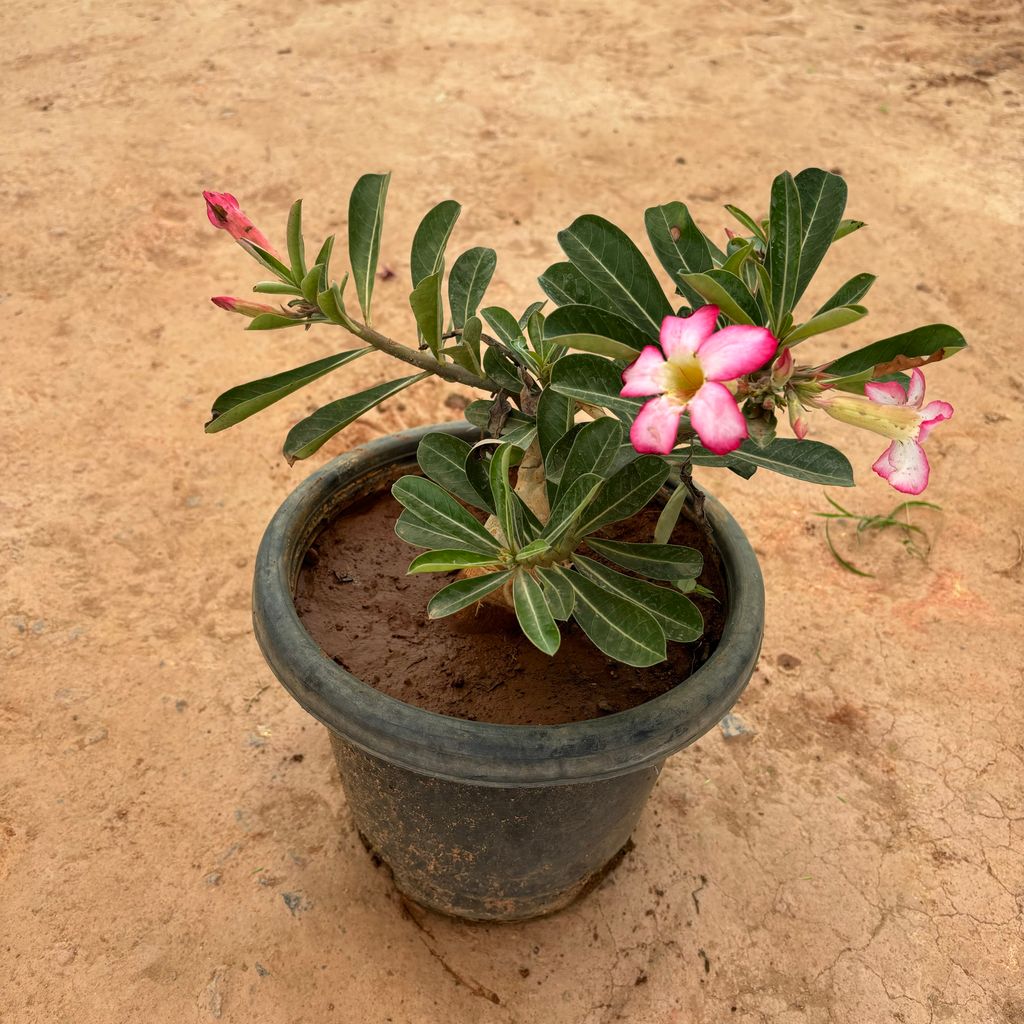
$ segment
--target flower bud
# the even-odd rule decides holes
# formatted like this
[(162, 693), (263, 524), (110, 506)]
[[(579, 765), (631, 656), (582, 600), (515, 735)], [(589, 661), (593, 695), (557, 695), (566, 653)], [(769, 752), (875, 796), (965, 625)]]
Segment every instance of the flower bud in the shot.
[(775, 361), (772, 368), (771, 381), (773, 388), (782, 388), (789, 380), (793, 373), (794, 365), (794, 361), (791, 349), (785, 348)]
[(229, 296), (219, 296), (211, 298), (212, 303), (225, 310), (243, 315), (251, 318), (266, 313), (286, 316), (290, 314), (278, 308), (263, 303), (253, 302)]
[(238, 242), (249, 241), (277, 258), (281, 258), (265, 237), (239, 207), (237, 200), (232, 194), (203, 191), (208, 218), (215, 227), (226, 230)]

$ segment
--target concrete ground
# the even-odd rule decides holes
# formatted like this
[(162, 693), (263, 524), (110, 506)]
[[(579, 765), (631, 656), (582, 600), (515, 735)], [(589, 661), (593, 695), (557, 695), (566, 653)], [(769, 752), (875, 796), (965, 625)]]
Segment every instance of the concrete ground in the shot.
[[(12, 2), (5, 22), (0, 394), (3, 434), (0, 504), (0, 1017), (5, 1022), (116, 1022), (634, 1024), (976, 1024), (1023, 1021), (1024, 800), (1022, 590), (1020, 295), (1022, 29), (1017, 0), (756, 0), (414, 5), (410, 3)], [(764, 659), (737, 712), (754, 734), (727, 741), (718, 729), (670, 762), (635, 835), (636, 847), (600, 889), (560, 917), (519, 926), (474, 926), (403, 910), (385, 875), (366, 858), (349, 822), (324, 731), (279, 689), (258, 654), (249, 623), (249, 576), (262, 528), (291, 487), (330, 456), (386, 431), (454, 416), (449, 385), (425, 382), (290, 471), (277, 452), (289, 424), (358, 380), (385, 379), (387, 362), (365, 360), (223, 436), (201, 433), (212, 398), (226, 387), (336, 351), (324, 333), (248, 335), (207, 296), (242, 293), (255, 276), (243, 253), (206, 223), (200, 189), (229, 189), (266, 232), (280, 240), (288, 202), (303, 195), (312, 233), (343, 229), (348, 190), (362, 171), (394, 170), (382, 259), (398, 276), (377, 286), (380, 324), (407, 337), (407, 251), (419, 215), (450, 194), (466, 204), (455, 245), (493, 244), (501, 254), (492, 298), (521, 308), (538, 294), (532, 278), (558, 256), (554, 233), (581, 212), (600, 211), (641, 238), (644, 206), (681, 198), (711, 230), (725, 229), (724, 201), (762, 213), (771, 176), (808, 165), (840, 168), (851, 184), (850, 214), (870, 222), (827, 261), (820, 292), (863, 269), (878, 273), (869, 321), (848, 331), (849, 345), (936, 320), (960, 325), (973, 348), (928, 372), (929, 393), (958, 407), (929, 443), (938, 512), (919, 517), (935, 542), (927, 562), (911, 557), (890, 532), (861, 541), (840, 529), (835, 542), (870, 578), (844, 573), (827, 552), (817, 512), (827, 508), (821, 489), (778, 478), (705, 475), (755, 541), (769, 585)], [(844, 441), (862, 488), (836, 496), (859, 512), (886, 512), (897, 499), (870, 471), (879, 440), (816, 421), (817, 437)]]

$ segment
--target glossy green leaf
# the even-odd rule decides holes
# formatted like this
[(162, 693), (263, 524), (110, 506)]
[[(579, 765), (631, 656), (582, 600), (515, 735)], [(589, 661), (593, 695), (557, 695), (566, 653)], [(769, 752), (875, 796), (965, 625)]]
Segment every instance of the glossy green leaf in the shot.
[(803, 227), (801, 216), (800, 196), (793, 176), (787, 171), (774, 178), (771, 191), (767, 257), (766, 262), (772, 282), (773, 323), (778, 329), (785, 314), (793, 308), (796, 299), (800, 261), (800, 245)]
[(575, 403), (571, 399), (546, 387), (542, 392), (537, 406), (536, 421), (542, 458), (546, 461), (549, 452), (556, 442), (564, 436), (573, 424), (575, 412)]
[(680, 545), (645, 543), (631, 543), (606, 540), (590, 537), (586, 543), (595, 551), (616, 564), (640, 573), (652, 579), (669, 580), (684, 578), (697, 578), (703, 567), (703, 557), (698, 550)]
[(739, 277), (746, 285), (746, 281), (743, 276), (745, 263), (751, 259), (755, 250), (753, 242), (747, 242), (733, 247), (732, 242), (738, 241), (734, 238), (730, 243), (731, 253), (721, 268), (723, 272), (732, 274)]
[(864, 221), (846, 219), (841, 221), (836, 230), (833, 241), (836, 241), (866, 226)]
[(446, 200), (433, 207), (424, 217), (416, 231), (412, 245), (410, 264), (413, 286), (418, 287), (425, 278), (439, 273), (443, 265), (444, 254), (447, 243), (461, 210), (460, 204), (453, 200)]
[(328, 440), (346, 426), (388, 398), (430, 375), (429, 373), (420, 373), (405, 378), (376, 385), (364, 391), (333, 402), (321, 408), (295, 425), (286, 436), (283, 452), (289, 464), (312, 455)]
[(546, 538), (539, 538), (523, 546), (516, 555), (516, 560), (520, 562), (525, 562), (533, 560), (545, 554), (551, 550), (551, 544)]
[(511, 348), (522, 350), (526, 350), (526, 339), (522, 329), (514, 315), (502, 307), (492, 306), (482, 310), (480, 314), (492, 329), (497, 339), (503, 342)]
[(443, 312), (441, 298), (441, 272), (423, 278), (410, 293), (409, 300), (417, 325), (419, 335), (436, 359), (440, 357)]
[(847, 305), (835, 307), (813, 317), (808, 321), (796, 327), (782, 339), (782, 343), (787, 346), (792, 346), (810, 337), (838, 329), (858, 321), (867, 314), (867, 310), (864, 306), (856, 305)]
[(710, 242), (693, 221), (685, 204), (674, 202), (645, 210), (645, 224), (650, 241), (656, 255), (681, 294), (685, 296), (694, 310), (705, 304), (705, 300), (682, 279), (685, 274), (705, 273), (715, 268)]
[(591, 306), (571, 304), (557, 308), (546, 317), (544, 325), (544, 337), (547, 342), (611, 357), (617, 359), (633, 360), (651, 339), (622, 316)]
[(470, 444), (445, 432), (428, 433), (417, 446), (417, 461), (424, 474), (447, 491), (468, 504), (493, 512), (493, 506), (489, 498), (485, 501), (471, 483), (466, 471), (466, 466), (471, 453)]
[(301, 282), (306, 275), (307, 269), (305, 262), (303, 237), (302, 232), (302, 200), (300, 199), (294, 202), (290, 210), (287, 225), (287, 245), (292, 274), (295, 280)]
[(467, 354), (468, 362), (464, 364), (469, 371), (482, 375), (481, 339), (482, 335), (482, 321), (475, 315), (468, 318), (463, 326), (458, 346)]
[(292, 273), (290, 269), (275, 256), (266, 250), (247, 239), (240, 239), (238, 244), (266, 268), (270, 270), (284, 283), (297, 286), (299, 282)]
[(625, 439), (624, 427), (618, 420), (610, 417), (602, 417), (584, 424), (576, 435), (566, 460), (562, 475), (563, 485), (569, 485), (582, 474), (592, 473), (603, 479), (607, 476), (613, 461)]
[(549, 267), (538, 279), (541, 288), (557, 306), (576, 304), (598, 307), (611, 312), (617, 312), (617, 307), (604, 293), (591, 282), (571, 262), (559, 262)]
[(740, 448), (723, 457), (716, 456), (694, 445), (692, 456), (694, 464), (728, 466), (732, 463), (745, 463), (800, 480), (830, 486), (854, 486), (852, 468), (846, 456), (836, 449), (821, 442), (791, 438), (777, 438), (763, 449), (750, 441), (744, 441)]
[(554, 618), (559, 621), (565, 621), (569, 619), (572, 613), (574, 604), (574, 592), (571, 585), (564, 575), (555, 569), (538, 567), (536, 573), (542, 585), (548, 606)]
[(489, 480), (494, 510), (502, 529), (507, 545), (517, 551), (527, 542), (522, 511), (509, 479), (510, 469), (522, 458), (522, 450), (510, 443), (503, 443), (497, 449), (491, 459), (489, 469)]
[(757, 324), (760, 319), (760, 311), (757, 302), (743, 281), (738, 276), (721, 269), (717, 269), (704, 273), (683, 275), (682, 280), (708, 303), (717, 306), (723, 314), (736, 324)]
[(322, 266), (324, 270), (325, 283), (329, 278), (330, 259), (333, 253), (333, 249), (335, 237), (333, 234), (325, 239), (314, 261), (314, 266)]
[(206, 433), (215, 433), (234, 425), (325, 375), (371, 351), (369, 347), (339, 354), (315, 361), (285, 372), (237, 386), (223, 393), (214, 401), (210, 419), (205, 426)]
[(407, 570), (408, 575), (438, 572), (448, 572), (470, 568), (494, 566), (501, 565), (497, 558), (472, 551), (457, 549), (439, 549), (426, 552), (416, 557)]
[(568, 431), (550, 447), (547, 454), (544, 458), (544, 469), (549, 501), (554, 502), (561, 479), (566, 461), (576, 436), (583, 427), (583, 423), (577, 423), (570, 427)]
[(841, 176), (817, 168), (808, 168), (798, 173), (794, 179), (799, 196), (801, 220), (801, 241), (797, 281), (793, 304), (798, 302), (834, 239), (836, 231), (841, 223), (847, 200), (847, 185)]
[(349, 255), (359, 303), (365, 322), (371, 323), (371, 302), (380, 249), (383, 215), (390, 178), (389, 174), (365, 174), (357, 182), (350, 197), (348, 216)]
[(763, 228), (754, 218), (739, 208), (731, 204), (726, 204), (725, 208), (734, 218), (751, 232), (751, 234), (767, 245), (768, 240)]
[(641, 606), (656, 619), (667, 639), (679, 642), (691, 642), (700, 638), (703, 632), (703, 616), (694, 603), (677, 590), (659, 586), (621, 573), (577, 553), (573, 555), (573, 563), (581, 573), (604, 588)]
[(251, 319), (245, 329), (249, 331), (273, 330), (298, 326), (303, 326), (309, 323), (307, 319), (288, 316), (282, 314), (262, 313)]
[(477, 247), (467, 251), (460, 255), (451, 268), (448, 284), (449, 305), (453, 326), (457, 329), (462, 328), (470, 318), (474, 317), (495, 271), (497, 258), (494, 249)]
[(610, 410), (621, 416), (633, 419), (643, 403), (635, 399), (622, 398), (619, 394), (622, 388), (621, 369), (607, 359), (588, 353), (566, 355), (552, 367), (551, 386), (553, 390), (581, 402)]
[(515, 364), (502, 352), (493, 346), (484, 349), (482, 362), (485, 375), (501, 388), (518, 396), (523, 386)]
[[(403, 510), (395, 524), (395, 532), (401, 539), (414, 546), (432, 549), (440, 549), (462, 543), (462, 538), (452, 536), (444, 530), (428, 523), (408, 510)], [(489, 557), (494, 555), (493, 551), (475, 549), (479, 553)]]
[(566, 539), (579, 535), (579, 524), (604, 482), (603, 478), (594, 473), (584, 473), (572, 478), (565, 476), (546, 525), (541, 536), (550, 542), (552, 548), (558, 549)]
[(611, 476), (577, 528), (577, 535), (582, 536), (589, 534), (610, 523), (628, 518), (647, 506), (668, 479), (669, 466), (663, 459), (653, 455), (644, 455), (636, 458)]
[(661, 322), (672, 310), (652, 270), (638, 249), (625, 233), (605, 219), (594, 215), (583, 215), (558, 234), (558, 240), (569, 259), (583, 275), (600, 289), (612, 302), (620, 314), (633, 323), (652, 339), (658, 339)]
[[(965, 347), (966, 342), (962, 334), (951, 326), (943, 324), (933, 324), (920, 327), (905, 333), (878, 341), (841, 357), (828, 366), (828, 372), (841, 377), (870, 369), (879, 375), (949, 357)], [(898, 361), (900, 365), (889, 366)]]
[(520, 330), (527, 330), (529, 322), (534, 315), (542, 310), (546, 302), (543, 300), (539, 300), (530, 304), (519, 318), (518, 323)]
[(302, 295), (301, 289), (292, 284), (281, 281), (266, 281), (260, 282), (253, 286), (252, 291), (261, 294), (284, 294), (298, 297)]
[(517, 618), (525, 636), (540, 650), (549, 655), (553, 655), (559, 648), (561, 637), (559, 629), (548, 605), (541, 585), (526, 570), (521, 570), (516, 573), (513, 583), (513, 602)]
[(480, 522), (442, 488), (434, 482), (422, 477), (409, 475), (401, 478), (392, 486), (392, 494), (398, 502), (431, 529), (455, 540), (458, 547), (487, 554), (496, 553), (501, 550), (499, 543), (484, 527)]
[(323, 270), (322, 266), (313, 266), (302, 279), (300, 286), (302, 296), (308, 302), (315, 304), (320, 291), (324, 289)]
[(841, 306), (856, 304), (866, 295), (876, 279), (876, 276), (868, 273), (863, 273), (855, 276), (845, 283), (816, 311), (815, 316)]
[(450, 615), (480, 600), (503, 585), (512, 575), (510, 570), (498, 572), (456, 581), (440, 590), (427, 604), (428, 618), (435, 619)]
[(656, 619), (648, 612), (633, 602), (600, 586), (577, 572), (565, 572), (574, 592), (573, 616), (590, 639), (601, 651), (614, 660), (636, 667), (646, 667), (664, 660), (667, 654), (664, 634)]

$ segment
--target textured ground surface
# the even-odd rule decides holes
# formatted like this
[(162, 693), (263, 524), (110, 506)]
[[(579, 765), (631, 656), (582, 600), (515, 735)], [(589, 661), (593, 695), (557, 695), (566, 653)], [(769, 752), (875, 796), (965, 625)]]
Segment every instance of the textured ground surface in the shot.
[[(16, 3), (8, 8), (2, 83), (2, 487), (0, 491), (0, 1017), (13, 1023), (158, 1021), (569, 1024), (766, 1024), (992, 1024), (1023, 1021), (1024, 794), (1020, 436), (1024, 421), (1020, 342), (1021, 7), (1010, 0), (965, 3), (810, 0), (487, 5), (448, 4), (445, 16), (410, 3)], [(352, 833), (324, 734), (274, 683), (251, 638), (247, 588), (257, 540), (271, 512), (312, 464), (289, 471), (276, 453), (288, 424), (335, 393), (329, 382), (215, 439), (200, 432), (211, 398), (222, 388), (335, 350), (318, 334), (253, 336), (206, 301), (253, 280), (243, 254), (206, 222), (198, 190), (226, 187), (276, 236), (289, 200), (302, 193), (312, 230), (339, 229), (352, 181), (364, 170), (394, 170), (383, 256), (398, 276), (378, 286), (381, 324), (406, 332), (407, 250), (415, 222), (429, 204), (453, 194), (467, 204), (456, 242), (495, 244), (501, 254), (494, 295), (520, 308), (535, 296), (531, 278), (556, 256), (555, 231), (595, 207), (639, 235), (644, 206), (681, 198), (709, 225), (725, 227), (724, 201), (760, 211), (773, 173), (810, 164), (841, 168), (852, 184), (852, 213), (871, 223), (830, 258), (823, 289), (862, 269), (882, 274), (860, 342), (934, 319), (960, 324), (974, 348), (928, 375), (931, 394), (957, 403), (957, 416), (932, 437), (935, 551), (923, 565), (887, 536), (845, 550), (875, 578), (853, 578), (830, 561), (814, 511), (826, 506), (820, 490), (781, 480), (711, 479), (755, 540), (769, 583), (768, 631), (762, 664), (738, 711), (757, 735), (727, 742), (717, 730), (669, 764), (621, 868), (584, 902), (556, 919), (515, 927), (473, 927), (427, 916), (411, 921)], [(449, 387), (428, 382), (336, 440), (320, 458), (395, 428), (452, 416)], [(867, 469), (879, 446), (867, 435), (848, 442), (864, 486), (848, 499), (859, 511), (886, 511), (894, 497)], [(348, 377), (382, 379), (388, 366), (363, 360)]]

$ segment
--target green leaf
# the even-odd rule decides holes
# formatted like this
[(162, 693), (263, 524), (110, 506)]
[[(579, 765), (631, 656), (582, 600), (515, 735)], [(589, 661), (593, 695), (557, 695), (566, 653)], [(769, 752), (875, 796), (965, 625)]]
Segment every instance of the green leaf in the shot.
[[(415, 546), (433, 549), (442, 549), (455, 543), (461, 543), (461, 538), (453, 537), (442, 529), (436, 528), (405, 508), (395, 523), (395, 533), (403, 540)], [(479, 552), (489, 557), (493, 555), (492, 551)]]
[(726, 204), (725, 209), (740, 223), (750, 231), (752, 235), (759, 239), (763, 243), (767, 244), (768, 240), (766, 235), (760, 224), (751, 216), (739, 208), (730, 204)]
[(443, 489), (434, 482), (422, 477), (409, 475), (401, 478), (392, 486), (392, 494), (397, 501), (430, 529), (455, 540), (460, 548), (487, 554), (498, 553), (502, 548), (486, 528)]
[(548, 521), (542, 532), (542, 537), (548, 541), (552, 548), (558, 548), (566, 538), (578, 536), (578, 523), (604, 482), (603, 478), (594, 473), (585, 473), (573, 478), (565, 476)]
[(239, 244), (252, 256), (267, 269), (271, 270), (284, 283), (297, 286), (298, 282), (289, 268), (282, 263), (279, 259), (266, 250), (247, 239), (239, 239)]
[(664, 660), (666, 656), (665, 636), (655, 618), (633, 602), (601, 587), (577, 572), (565, 572), (565, 576), (573, 587), (575, 600), (573, 616), (590, 639), (603, 653), (617, 661), (637, 667), (646, 667)]
[(328, 440), (346, 426), (388, 398), (430, 375), (425, 372), (393, 381), (381, 383), (364, 391), (333, 402), (321, 408), (292, 427), (285, 440), (283, 452), (289, 464), (312, 455)]
[(572, 614), (574, 603), (574, 592), (568, 580), (563, 574), (554, 569), (539, 567), (535, 570), (544, 590), (544, 594), (549, 608), (554, 618), (559, 621), (567, 621)]
[(544, 459), (544, 469), (549, 501), (554, 502), (558, 487), (560, 483), (567, 458), (575, 439), (584, 424), (575, 424), (556, 442), (550, 448)]
[(448, 572), (473, 567), (483, 567), (499, 565), (499, 560), (492, 555), (485, 555), (472, 551), (457, 549), (440, 549), (426, 552), (416, 557), (407, 569), (407, 574), (416, 574), (438, 572)]
[(475, 603), (504, 584), (512, 574), (510, 570), (459, 580), (443, 588), (428, 602), (427, 609), (429, 618), (434, 619), (445, 617)]
[(868, 273), (863, 273), (855, 276), (844, 284), (816, 311), (815, 316), (840, 306), (856, 304), (865, 296), (876, 279), (876, 276)]
[(353, 325), (347, 313), (344, 301), (343, 294), (349, 278), (347, 271), (341, 282), (332, 284), (330, 288), (317, 294), (317, 304), (324, 315), (330, 320), (352, 331)]
[(738, 276), (721, 269), (717, 269), (704, 273), (683, 275), (682, 280), (708, 303), (718, 306), (721, 312), (736, 324), (758, 324), (760, 320), (760, 311), (756, 301), (744, 282)]
[(786, 313), (792, 309), (796, 300), (800, 263), (800, 246), (802, 231), (800, 196), (793, 176), (787, 171), (774, 178), (771, 191), (767, 257), (766, 261), (772, 283), (773, 323), (778, 329)]
[(318, 360), (285, 372), (237, 386), (223, 393), (214, 401), (210, 419), (205, 426), (206, 433), (215, 433), (238, 423), (310, 383), (372, 350), (367, 347)]
[(527, 330), (529, 322), (534, 316), (534, 314), (539, 313), (547, 302), (540, 300), (532, 303), (526, 308), (518, 320), (518, 324), (521, 330)]
[(250, 331), (273, 330), (283, 328), (308, 325), (309, 321), (303, 318), (293, 317), (281, 314), (263, 313), (251, 319), (245, 330)]
[[(884, 339), (840, 357), (827, 367), (829, 373), (844, 376), (870, 369), (881, 374), (904, 369), (949, 357), (966, 346), (966, 342), (961, 333), (951, 326), (943, 324), (933, 324), (920, 327), (896, 336)], [(887, 365), (901, 358), (902, 364), (889, 369)]]
[(549, 267), (537, 280), (545, 294), (559, 306), (573, 304), (593, 306), (612, 312), (618, 311), (616, 305), (598, 288), (593, 284), (570, 262), (559, 262)]
[(515, 552), (527, 542), (522, 511), (509, 479), (509, 473), (512, 466), (522, 458), (522, 450), (510, 443), (502, 443), (491, 458), (489, 470), (490, 487), (495, 513), (500, 523), (507, 545)]
[(301, 289), (291, 284), (280, 281), (265, 281), (260, 282), (253, 286), (252, 291), (257, 293), (266, 294), (285, 294), (300, 297), (302, 293)]
[(734, 247), (731, 243), (738, 240), (734, 239), (730, 244), (732, 251), (722, 267), (722, 271), (736, 276), (743, 280), (743, 266), (755, 251), (753, 242), (746, 242)]
[(824, 313), (818, 314), (806, 322), (796, 327), (782, 339), (782, 345), (791, 346), (810, 337), (846, 326), (859, 320), (867, 314), (867, 309), (863, 306), (857, 305), (836, 306)]
[(571, 304), (558, 307), (546, 317), (544, 325), (544, 337), (547, 342), (619, 359), (633, 360), (645, 345), (650, 344), (650, 339), (625, 318), (593, 306)]
[(522, 547), (516, 555), (516, 560), (520, 562), (525, 562), (533, 560), (540, 556), (544, 555), (551, 550), (551, 544), (546, 538), (539, 538)]
[(743, 462), (804, 481), (832, 486), (854, 486), (852, 468), (846, 456), (834, 448), (821, 442), (791, 438), (777, 438), (764, 448), (760, 448), (750, 441), (744, 441), (740, 448), (723, 457), (716, 456), (694, 445), (692, 456), (695, 465), (729, 465), (730, 461)]
[(835, 237), (835, 233), (841, 222), (847, 199), (847, 185), (843, 178), (818, 168), (808, 168), (796, 174), (795, 183), (798, 192), (801, 217), (801, 237), (798, 274), (793, 304), (799, 301)]
[(715, 268), (710, 242), (693, 221), (685, 204), (678, 202), (650, 208), (645, 213), (645, 224), (650, 241), (657, 257), (679, 290), (695, 309), (706, 303), (683, 279), (684, 274), (705, 273)]
[(498, 339), (514, 349), (526, 350), (526, 339), (522, 329), (514, 315), (502, 307), (492, 306), (482, 310), (480, 314), (492, 329)]
[(475, 315), (468, 318), (463, 326), (461, 336), (459, 340), (459, 347), (468, 355), (468, 364), (466, 368), (478, 375), (482, 374), (481, 349), (482, 321)]
[(643, 403), (635, 399), (622, 398), (619, 394), (622, 387), (621, 371), (614, 363), (597, 355), (580, 353), (563, 357), (552, 367), (551, 388), (557, 392), (584, 403), (607, 409), (633, 419)]
[(487, 347), (484, 351), (482, 360), (484, 372), (487, 377), (501, 388), (513, 394), (518, 395), (522, 389), (523, 383), (519, 375), (515, 364), (505, 354), (495, 347)]
[(390, 178), (389, 174), (365, 174), (357, 181), (350, 198), (348, 216), (349, 255), (359, 303), (365, 322), (371, 323), (371, 302), (380, 248), (383, 215)]
[(492, 512), (493, 507), (489, 499), (483, 500), (471, 483), (466, 471), (466, 466), (472, 450), (468, 443), (445, 432), (428, 433), (420, 442), (417, 449), (417, 461), (424, 474), (447, 491), (468, 504)]
[(560, 497), (562, 488), (572, 484), (578, 476), (589, 473), (595, 474), (603, 480), (607, 476), (613, 461), (625, 439), (625, 432), (622, 424), (612, 417), (602, 417), (585, 424), (575, 437), (564, 466), (558, 493)]
[(564, 436), (573, 425), (576, 404), (570, 399), (546, 387), (542, 392), (537, 406), (536, 419), (539, 443), (542, 457), (546, 462), (548, 454), (557, 441)]
[(470, 318), (474, 317), (495, 271), (497, 258), (494, 249), (477, 247), (469, 250), (460, 255), (451, 268), (448, 284), (449, 303), (453, 326), (460, 330)]
[(308, 302), (316, 304), (317, 296), (324, 286), (323, 275), (323, 268), (316, 264), (302, 279), (300, 286), (302, 296)]
[(690, 600), (677, 590), (659, 586), (618, 572), (577, 553), (573, 555), (573, 562), (580, 572), (595, 583), (642, 607), (655, 618), (667, 639), (679, 642), (691, 642), (700, 638), (703, 632), (703, 618), (700, 611)]
[(617, 471), (607, 482), (598, 497), (590, 507), (585, 520), (580, 523), (576, 533), (580, 536), (587, 535), (607, 524), (628, 518), (647, 506), (664, 484), (670, 471), (667, 463), (656, 455), (643, 455)]
[(696, 578), (703, 569), (703, 557), (699, 551), (692, 548), (670, 544), (632, 543), (604, 540), (591, 537), (586, 542), (592, 549), (615, 563), (654, 579), (669, 580), (684, 578)]
[(324, 269), (324, 275), (325, 288), (329, 277), (329, 267), (330, 261), (333, 251), (335, 236), (332, 234), (325, 239), (314, 261), (314, 266), (322, 266)]
[(833, 241), (837, 241), (842, 238), (866, 226), (864, 221), (852, 220), (847, 219), (841, 221), (836, 230)]
[(417, 288), (425, 278), (439, 273), (442, 268), (445, 248), (461, 210), (460, 204), (453, 200), (447, 200), (438, 204), (427, 213), (418, 227), (413, 239), (410, 264), (413, 285)]
[(307, 271), (304, 254), (304, 245), (302, 233), (302, 199), (295, 201), (290, 210), (287, 225), (287, 244), (292, 274), (295, 280), (301, 282), (306, 275)]
[(552, 656), (559, 648), (561, 637), (559, 629), (545, 598), (541, 585), (526, 570), (520, 570), (516, 575), (513, 582), (513, 598), (516, 615), (524, 634), (541, 651)]
[(441, 271), (423, 278), (410, 293), (409, 300), (417, 325), (420, 336), (436, 359), (440, 357), (443, 312), (441, 298)]
[(653, 272), (639, 250), (624, 232), (606, 220), (595, 215), (583, 215), (558, 234), (558, 240), (571, 262), (614, 303), (618, 312), (633, 323), (652, 339), (657, 339), (662, 321), (672, 310)]

